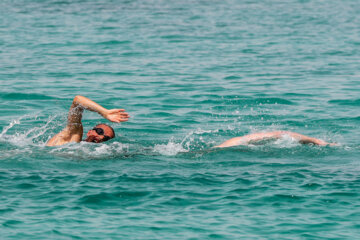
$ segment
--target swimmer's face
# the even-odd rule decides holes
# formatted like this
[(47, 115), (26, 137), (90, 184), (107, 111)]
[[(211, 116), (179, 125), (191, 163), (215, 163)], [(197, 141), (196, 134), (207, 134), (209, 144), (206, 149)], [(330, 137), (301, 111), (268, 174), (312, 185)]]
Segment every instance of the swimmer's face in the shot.
[(99, 143), (107, 141), (113, 138), (114, 138), (115, 134), (112, 128), (105, 124), (100, 124), (98, 125), (97, 125), (92, 129), (88, 131), (87, 136), (85, 140), (87, 142), (92, 142)]

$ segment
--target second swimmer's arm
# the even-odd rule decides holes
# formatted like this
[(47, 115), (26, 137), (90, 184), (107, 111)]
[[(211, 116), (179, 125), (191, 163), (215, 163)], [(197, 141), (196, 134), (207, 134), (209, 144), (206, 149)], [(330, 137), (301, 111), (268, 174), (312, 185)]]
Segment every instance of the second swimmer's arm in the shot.
[(277, 139), (281, 137), (282, 136), (281, 131), (275, 131), (277, 132), (258, 133), (251, 134), (239, 137), (232, 138), (217, 146), (215, 146), (216, 148), (229, 147), (240, 145), (247, 145), (251, 143), (251, 142), (255, 142), (263, 140), (272, 139)]
[(337, 145), (334, 143), (329, 143), (320, 139), (309, 137), (298, 133), (287, 131), (275, 131), (273, 132), (261, 133), (257, 133), (246, 135), (241, 137), (237, 137), (230, 139), (219, 145), (214, 147), (220, 148), (223, 147), (230, 147), (240, 145), (247, 145), (253, 142), (270, 139), (278, 139), (282, 137), (283, 135), (287, 135), (299, 141), (299, 143), (304, 144), (313, 144), (321, 146), (332, 145)]

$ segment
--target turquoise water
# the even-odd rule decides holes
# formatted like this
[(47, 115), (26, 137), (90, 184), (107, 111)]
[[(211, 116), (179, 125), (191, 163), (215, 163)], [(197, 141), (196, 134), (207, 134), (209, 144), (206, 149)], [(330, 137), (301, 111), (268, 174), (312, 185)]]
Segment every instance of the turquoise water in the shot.
[[(3, 0), (0, 6), (0, 239), (355, 239), (360, 238), (360, 143), (359, 81), (360, 73), (360, 6), (356, 0), (342, 1), (301, 0), (287, 1), (189, 1), (99, 1)], [(116, 139), (103, 144), (71, 144), (59, 147), (44, 147), (46, 141), (65, 126), (67, 112), (74, 96), (79, 94), (90, 98), (107, 108), (125, 108), (131, 115), (130, 122), (112, 125), (117, 133)], [(254, 145), (215, 150), (211, 147), (233, 137), (255, 132), (274, 130), (289, 130), (339, 143), (338, 147), (303, 146), (289, 139)], [(103, 120), (98, 114), (86, 112), (83, 120), (85, 132)]]

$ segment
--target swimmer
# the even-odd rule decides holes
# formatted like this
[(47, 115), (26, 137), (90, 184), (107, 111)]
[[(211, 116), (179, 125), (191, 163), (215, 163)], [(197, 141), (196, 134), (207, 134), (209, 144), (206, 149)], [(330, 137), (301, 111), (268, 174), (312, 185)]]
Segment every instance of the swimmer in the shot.
[[(73, 102), (69, 111), (68, 116), (67, 126), (60, 132), (54, 136), (47, 142), (46, 146), (56, 146), (61, 145), (72, 142), (81, 142), (83, 134), (82, 116), (84, 109), (99, 113), (102, 116), (109, 121), (118, 123), (128, 121), (129, 116), (124, 109), (114, 109), (108, 110), (91, 100), (85, 97), (81, 96), (76, 96), (73, 100)], [(90, 142), (100, 143), (111, 139), (115, 137), (115, 133), (113, 129), (109, 126), (105, 124), (98, 124), (92, 129), (88, 131), (85, 141)]]
[(294, 139), (298, 141), (302, 144), (312, 144), (321, 146), (325, 146), (329, 145), (331, 146), (338, 145), (335, 143), (329, 143), (324, 141), (320, 139), (309, 137), (298, 133), (287, 131), (276, 131), (272, 132), (256, 133), (230, 139), (217, 146), (214, 147), (216, 148), (220, 148), (236, 146), (241, 145), (246, 145), (264, 140), (279, 139), (285, 136), (289, 136)]

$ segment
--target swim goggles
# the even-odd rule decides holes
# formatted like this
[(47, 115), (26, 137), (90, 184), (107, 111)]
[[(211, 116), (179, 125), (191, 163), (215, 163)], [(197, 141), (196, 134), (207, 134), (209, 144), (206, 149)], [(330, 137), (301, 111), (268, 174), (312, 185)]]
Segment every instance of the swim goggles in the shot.
[(104, 136), (102, 140), (105, 141), (107, 141), (111, 139), (109, 136), (104, 135), (104, 130), (101, 128), (97, 128), (95, 127), (91, 130), (95, 130), (98, 135), (103, 135)]

